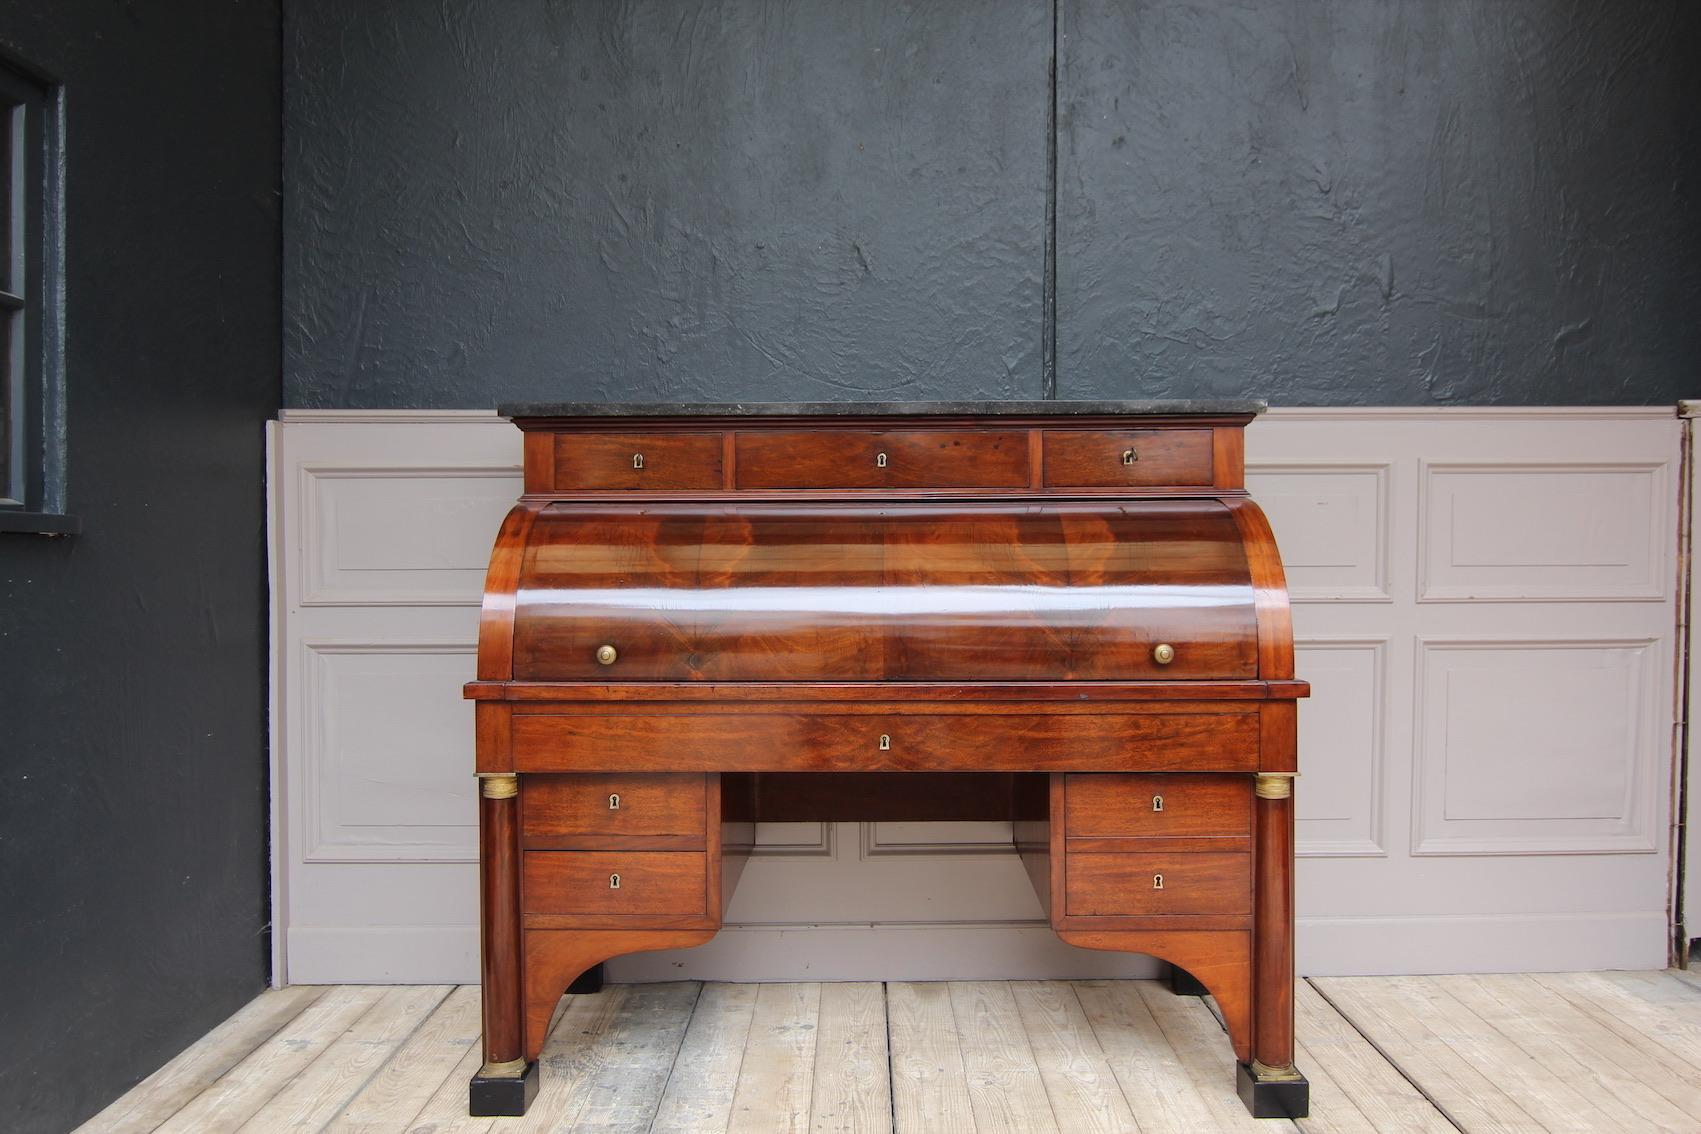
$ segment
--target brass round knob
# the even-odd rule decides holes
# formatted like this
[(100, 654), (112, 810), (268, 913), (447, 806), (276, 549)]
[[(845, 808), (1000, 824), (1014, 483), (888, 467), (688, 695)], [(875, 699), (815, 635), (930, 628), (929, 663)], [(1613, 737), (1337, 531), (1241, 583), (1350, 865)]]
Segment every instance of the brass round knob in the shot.
[(1169, 643), (1159, 643), (1152, 651), (1153, 660), (1160, 665), (1167, 665), (1174, 661), (1175, 655), (1175, 648)]
[(599, 647), (595, 653), (596, 660), (603, 665), (610, 665), (615, 662), (618, 656), (617, 650), (611, 645), (605, 645)]

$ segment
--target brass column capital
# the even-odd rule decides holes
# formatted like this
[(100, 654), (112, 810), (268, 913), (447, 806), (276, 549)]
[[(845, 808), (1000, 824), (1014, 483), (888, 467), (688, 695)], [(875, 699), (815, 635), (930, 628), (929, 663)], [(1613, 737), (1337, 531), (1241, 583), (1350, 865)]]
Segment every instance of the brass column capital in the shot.
[(1260, 772), (1255, 775), (1254, 789), (1256, 797), (1268, 799), (1284, 799), (1292, 796), (1294, 779), (1298, 773), (1294, 772), (1270, 773)]
[(483, 798), (498, 799), (512, 798), (518, 794), (518, 784), (517, 775), (513, 773), (478, 773)]

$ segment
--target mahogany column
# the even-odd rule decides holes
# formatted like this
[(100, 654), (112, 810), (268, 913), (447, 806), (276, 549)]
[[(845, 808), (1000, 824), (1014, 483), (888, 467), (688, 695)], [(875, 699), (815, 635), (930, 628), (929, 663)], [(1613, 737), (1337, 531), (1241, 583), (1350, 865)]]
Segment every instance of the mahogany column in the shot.
[(1294, 772), (1257, 773), (1254, 780), (1256, 878), (1254, 908), (1254, 1021), (1253, 1056), (1250, 1065), (1241, 1064), (1237, 1078), (1238, 1091), (1255, 1118), (1305, 1116), (1310, 1085), (1294, 1067), (1293, 796)]
[(481, 975), (482, 981), (483, 1065), (472, 1080), (469, 1093), (470, 1113), (475, 1116), (508, 1115), (522, 1112), (536, 1094), (539, 1081), (535, 1062), (528, 1063), (523, 1051), (518, 841), (518, 777), (511, 773), (480, 774)]

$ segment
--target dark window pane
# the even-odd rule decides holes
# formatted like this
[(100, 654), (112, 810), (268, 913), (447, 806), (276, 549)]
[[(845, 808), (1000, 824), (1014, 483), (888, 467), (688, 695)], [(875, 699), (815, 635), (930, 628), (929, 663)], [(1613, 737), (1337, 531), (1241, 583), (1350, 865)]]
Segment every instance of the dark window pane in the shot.
[(21, 114), (21, 108), (4, 103), (4, 110), (0, 112), (0, 200), (5, 202), (6, 212), (5, 223), (0, 224), (0, 269), (4, 274), (0, 287), (15, 292), (19, 290), (18, 271), (13, 261), (14, 251), (17, 247), (14, 230), (21, 219), (21, 203), (15, 193), (21, 186), (13, 166), (21, 156), (14, 144), (16, 134), (15, 121)]
[(21, 499), (23, 486), (13, 484), (15, 447), (17, 443), (15, 415), (19, 408), (15, 404), (18, 392), (14, 383), (13, 348), (13, 325), (20, 316), (8, 313), (0, 317), (0, 499)]

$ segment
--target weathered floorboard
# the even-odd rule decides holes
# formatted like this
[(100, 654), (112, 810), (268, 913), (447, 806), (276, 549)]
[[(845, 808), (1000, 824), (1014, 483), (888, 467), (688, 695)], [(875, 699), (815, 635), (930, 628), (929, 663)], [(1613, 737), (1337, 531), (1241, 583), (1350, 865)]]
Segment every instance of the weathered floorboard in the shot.
[(885, 994), (882, 983), (825, 983), (821, 987), (809, 1129), (819, 1134), (859, 1132), (889, 1132), (893, 1130)]
[(701, 1130), (726, 1130), (730, 1127), (733, 1099), (754, 1013), (758, 986), (749, 984), (705, 983), (652, 1124), (652, 1134), (679, 1134)]
[(156, 1129), (324, 995), (325, 987), (302, 985), (264, 992), (79, 1128), (78, 1134), (139, 1134)]
[(899, 1134), (974, 1134), (975, 1125), (948, 985), (934, 983), (891, 983), (887, 987), (893, 1102), (896, 1128)]

